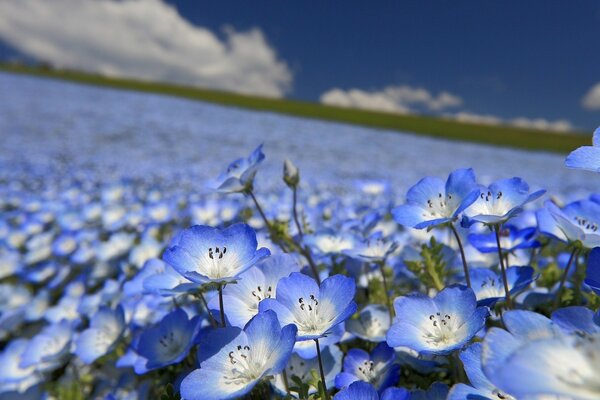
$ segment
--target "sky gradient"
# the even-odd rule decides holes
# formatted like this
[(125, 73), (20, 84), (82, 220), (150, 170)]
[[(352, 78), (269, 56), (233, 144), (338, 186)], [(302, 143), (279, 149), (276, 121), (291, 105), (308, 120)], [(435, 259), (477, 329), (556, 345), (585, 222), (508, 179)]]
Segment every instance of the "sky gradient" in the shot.
[[(600, 80), (600, 3), (592, 1), (570, 3), (554, 1), (527, 1), (482, 2), (478, 1), (368, 2), (353, 1), (303, 2), (265, 0), (251, 4), (241, 1), (197, 2), (168, 0), (183, 22), (212, 33), (223, 60), (211, 65), (210, 71), (218, 70), (219, 81), (189, 73), (189, 81), (198, 85), (315, 101), (323, 100), (326, 93), (339, 104), (365, 106), (391, 111), (449, 115), (481, 116), (514, 122), (518, 118), (568, 122), (568, 126), (589, 131), (596, 127), (600, 118), (600, 85), (596, 93), (588, 94)], [(42, 58), (21, 42), (24, 34), (12, 36), (0, 28), (0, 57), (7, 59), (23, 53), (33, 58)], [(146, 78), (155, 75), (162, 80), (171, 80), (176, 73), (156, 75), (155, 70), (148, 70)], [(51, 18), (51, 14), (38, 14), (34, 1), (28, 12), (39, 18)], [(203, 40), (189, 40), (188, 53), (197, 45)], [(167, 28), (149, 37), (170, 35)], [(201, 65), (204, 59), (191, 59), (186, 63)], [(231, 35), (238, 39), (238, 47), (232, 46)], [(242, 79), (253, 76), (251, 85)], [(43, 33), (36, 20), (37, 35)], [(128, 13), (112, 13), (117, 18)], [(49, 23), (47, 31), (57, 31)]]

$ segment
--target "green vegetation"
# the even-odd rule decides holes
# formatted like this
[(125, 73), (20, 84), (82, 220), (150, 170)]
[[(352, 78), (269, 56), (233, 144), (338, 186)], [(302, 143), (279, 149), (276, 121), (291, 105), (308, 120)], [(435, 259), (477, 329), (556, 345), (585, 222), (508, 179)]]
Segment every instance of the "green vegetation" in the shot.
[(395, 114), (343, 108), (286, 99), (277, 99), (243, 95), (171, 84), (148, 82), (130, 79), (112, 78), (79, 72), (18, 65), (0, 65), (0, 71), (33, 75), (125, 90), (132, 90), (180, 97), (257, 110), (274, 112), (296, 116), (360, 125), (377, 128), (401, 131), (451, 140), (467, 141), (533, 150), (540, 150), (567, 153), (578, 147), (591, 144), (591, 135), (572, 133), (567, 134), (548, 132), (502, 125), (495, 126), (464, 123), (437, 117)]

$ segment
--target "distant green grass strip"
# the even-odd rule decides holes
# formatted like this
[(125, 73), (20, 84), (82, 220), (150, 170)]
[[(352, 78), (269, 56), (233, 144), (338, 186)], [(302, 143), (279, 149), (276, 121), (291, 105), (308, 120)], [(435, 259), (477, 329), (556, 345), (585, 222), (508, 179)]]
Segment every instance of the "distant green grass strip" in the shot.
[(235, 94), (227, 92), (168, 84), (118, 78), (109, 78), (98, 75), (72, 71), (54, 70), (35, 67), (0, 65), (0, 71), (66, 80), (80, 83), (126, 90), (130, 90), (174, 96), (226, 105), (298, 116), (412, 133), (452, 140), (472, 142), (525, 149), (567, 153), (578, 147), (591, 144), (591, 135), (582, 133), (563, 134), (501, 125), (496, 126), (464, 123), (437, 117), (394, 114), (336, 107), (313, 103), (284, 99), (276, 99)]

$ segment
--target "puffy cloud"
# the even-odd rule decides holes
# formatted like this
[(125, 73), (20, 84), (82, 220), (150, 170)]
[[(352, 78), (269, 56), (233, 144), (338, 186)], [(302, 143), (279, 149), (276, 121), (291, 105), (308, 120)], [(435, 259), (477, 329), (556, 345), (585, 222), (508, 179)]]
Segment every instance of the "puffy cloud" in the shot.
[(478, 114), (466, 111), (462, 111), (455, 114), (446, 115), (446, 117), (467, 123), (476, 123), (494, 125), (504, 124), (518, 127), (543, 130), (559, 132), (565, 132), (572, 131), (574, 128), (572, 124), (568, 121), (563, 119), (552, 121), (542, 118), (533, 118), (519, 117), (505, 120), (495, 116), (487, 114)]
[(584, 108), (590, 110), (600, 110), (600, 81), (590, 88), (586, 94), (582, 99), (581, 103)]
[(332, 89), (322, 94), (319, 100), (325, 104), (343, 107), (359, 108), (380, 111), (400, 113), (405, 114), (420, 108), (424, 108), (429, 111), (440, 111), (445, 109), (462, 105), (462, 99), (459, 97), (445, 91), (438, 94), (434, 95), (427, 90), (422, 88), (416, 88), (405, 85), (399, 86), (389, 86), (379, 91), (366, 91), (359, 89), (354, 89), (344, 90), (337, 88)]
[(222, 39), (206, 28), (194, 25), (182, 18), (174, 7), (159, 0), (126, 0), (122, 1), (104, 0), (54, 0), (50, 1), (28, 0), (0, 1), (0, 38), (25, 54), (60, 67), (85, 70), (115, 76), (125, 76), (151, 80), (159, 80), (268, 96), (281, 97), (291, 86), (292, 74), (286, 63), (278, 59), (276, 52), (267, 42), (261, 30), (256, 28), (245, 32), (226, 29)]

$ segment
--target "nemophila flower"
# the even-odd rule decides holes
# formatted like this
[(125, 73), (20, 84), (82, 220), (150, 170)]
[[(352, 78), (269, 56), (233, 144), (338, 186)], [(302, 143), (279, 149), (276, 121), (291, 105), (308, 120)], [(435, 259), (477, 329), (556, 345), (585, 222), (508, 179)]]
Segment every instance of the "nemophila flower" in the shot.
[(469, 341), (484, 327), (489, 311), (487, 307), (477, 307), (476, 297), (473, 290), (459, 286), (445, 288), (433, 298), (419, 294), (399, 297), (395, 299), (394, 304), (396, 316), (387, 336), (387, 343), (392, 347), (407, 347), (420, 353), (439, 354), (447, 354), (463, 346)]
[(335, 383), (336, 387), (340, 389), (347, 387), (352, 383), (359, 380), (367, 382), (376, 387), (380, 393), (388, 387), (393, 385), (398, 381), (399, 377), (400, 366), (395, 363), (395, 351), (384, 342), (376, 346), (374, 350), (370, 354), (361, 349), (350, 349), (344, 359), (342, 372), (336, 376)]
[(479, 195), (476, 200), (465, 212), (466, 215), (471, 222), (480, 222), (489, 225), (493, 225), (502, 224), (521, 212), (526, 204), (536, 200), (544, 194), (546, 190), (540, 190), (530, 193), (529, 185), (519, 177), (499, 180), (493, 183), (487, 188), (481, 186)]
[(262, 259), (270, 255), (270, 251), (264, 247), (257, 250), (256, 234), (253, 229), (245, 224), (236, 224), (224, 229), (200, 225), (193, 226), (177, 235), (163, 254), (163, 259), (186, 278), (197, 283), (225, 283), (235, 281), (239, 275)]
[(558, 309), (554, 311), (551, 316), (551, 321), (557, 325), (564, 332), (582, 336), (589, 335), (591, 336), (600, 333), (600, 312), (595, 312), (586, 307), (580, 306), (572, 306)]
[(325, 255), (332, 255), (339, 254), (354, 248), (357, 242), (357, 238), (348, 232), (342, 232), (324, 231), (322, 232), (304, 236), (305, 243), (315, 250), (319, 253)]
[(278, 284), (275, 299), (271, 298), (264, 299), (259, 305), (259, 311), (272, 310), (276, 312), (283, 325), (292, 324), (298, 326), (298, 340), (318, 339), (328, 334), (333, 327), (343, 322), (353, 314), (357, 308), (354, 298), (356, 287), (353, 279), (340, 275), (334, 275), (324, 280), (320, 287), (314, 279), (301, 273), (292, 273), (289, 277), (281, 279)]
[(598, 295), (600, 295), (600, 248), (598, 247), (592, 250), (589, 254), (588, 258), (588, 262), (586, 272), (586, 277), (584, 283), (588, 286)]
[(438, 177), (425, 177), (408, 190), (406, 197), (406, 204), (399, 206), (392, 210), (393, 217), (398, 223), (404, 226), (419, 229), (435, 226), (454, 221), (460, 214), (476, 200), (479, 192), (473, 169), (459, 169), (451, 173), (445, 183)]
[(570, 203), (561, 209), (549, 200), (545, 202), (545, 210), (539, 210), (537, 214), (539, 229), (541, 232), (564, 242), (580, 242), (583, 247), (590, 248), (600, 246), (600, 204), (590, 200), (581, 200)]
[[(505, 298), (505, 290), (501, 276), (489, 268), (473, 268), (471, 271), (471, 278), (472, 288), (475, 293), (479, 305), (484, 306), (493, 307), (498, 300)], [(521, 267), (513, 266), (506, 269), (507, 282), (510, 294), (512, 295), (516, 294), (527, 287), (534, 279), (534, 271), (532, 267)]]
[(598, 128), (594, 131), (593, 138), (593, 146), (583, 146), (571, 152), (567, 157), (565, 161), (565, 167), (588, 170), (596, 172), (600, 172), (600, 128)]
[(497, 388), (485, 375), (482, 369), (481, 358), (482, 347), (481, 343), (474, 343), (462, 350), (459, 356), (471, 386), (461, 383), (454, 385), (451, 389), (448, 395), (448, 400), (463, 400), (467, 399), (482, 400), (516, 400), (515, 398)]
[(199, 331), (200, 327), (200, 319), (196, 318), (188, 319), (186, 312), (182, 309), (178, 308), (164, 317), (158, 325), (148, 328), (141, 334), (136, 349), (138, 354), (147, 359), (146, 369), (151, 370), (178, 363), (182, 361), (187, 355), (194, 342), (195, 338)]
[[(500, 244), (503, 251), (508, 252), (512, 252), (519, 249), (524, 249), (537, 248), (541, 246), (540, 242), (536, 240), (536, 227), (521, 229), (511, 225), (506, 225), (499, 231)], [(497, 253), (498, 249), (496, 240), (496, 236), (494, 232), (487, 233), (469, 234), (468, 238), (470, 243), (478, 250), (483, 253)]]
[(27, 348), (28, 344), (28, 339), (15, 339), (9, 342), (0, 354), (0, 396), (5, 392), (15, 392), (22, 394), (30, 388), (42, 381), (42, 375), (35, 371), (35, 366), (30, 366), (25, 368), (20, 365), (21, 361), (21, 357)]
[[(493, 327), (484, 338), (482, 354), (483, 370), (490, 381), (501, 390), (517, 398), (542, 398), (597, 399), (600, 395), (600, 387), (597, 382), (597, 372), (600, 367), (600, 335), (596, 332), (575, 330), (571, 333), (568, 327), (565, 331), (552, 321), (536, 313), (523, 311), (512, 311), (504, 314), (503, 319), (508, 331)], [(569, 321), (566, 326), (576, 321), (573, 316), (581, 315), (578, 310), (569, 317), (562, 315), (556, 317), (560, 324)]]
[(35, 336), (29, 341), (26, 348), (21, 357), (20, 367), (23, 368), (35, 367), (35, 370), (41, 372), (51, 371), (57, 369), (66, 361), (70, 354), (71, 346), (71, 341), (73, 334), (73, 329), (72, 325), (69, 321), (63, 320), (60, 323), (46, 326)]
[[(223, 301), (227, 320), (233, 326), (243, 327), (254, 316), (258, 313), (260, 300), (275, 297), (278, 283), (280, 279), (288, 276), (293, 272), (298, 272), (300, 267), (295, 257), (288, 254), (280, 254), (268, 258), (239, 275), (237, 284), (226, 286), (223, 291)], [(214, 296), (209, 303), (209, 308), (213, 310), (218, 310), (218, 298)]]
[(266, 311), (258, 314), (247, 324), (243, 331), (238, 328), (224, 328), (214, 332), (211, 338), (214, 354), (200, 362), (200, 368), (195, 370), (185, 377), (181, 384), (181, 394), (183, 399), (192, 400), (230, 399), (240, 397), (249, 392), (263, 377), (280, 373), (284, 368), (291, 354), (295, 340), (297, 328), (290, 324), (282, 328), (274, 312)]
[(377, 343), (385, 341), (387, 332), (391, 324), (389, 312), (385, 306), (377, 304), (370, 304), (360, 311), (358, 318), (350, 319), (346, 320), (345, 324), (346, 330), (353, 334), (360, 339)]
[(391, 240), (387, 240), (379, 236), (378, 234), (366, 240), (356, 243), (352, 248), (342, 251), (348, 256), (368, 262), (380, 262), (388, 258), (398, 247), (398, 243)]
[(388, 388), (380, 396), (376, 389), (371, 384), (361, 381), (357, 381), (340, 391), (334, 396), (334, 400), (407, 400), (412, 399), (411, 394), (407, 389), (401, 388)]
[(113, 349), (117, 342), (121, 337), (125, 329), (125, 322), (124, 311), (120, 305), (114, 310), (106, 307), (102, 308), (91, 318), (89, 328), (81, 332), (75, 341), (75, 348), (74, 353), (86, 364), (91, 364), (97, 359), (109, 353)]
[[(308, 359), (301, 357), (297, 354), (293, 353), (286, 365), (285, 370), (289, 385), (293, 386), (292, 377), (296, 376), (303, 382), (308, 382), (312, 380), (312, 373), (319, 370), (318, 359), (316, 355)], [(336, 345), (330, 345), (328, 346), (323, 346), (322, 355), (322, 359), (326, 383), (326, 387), (333, 387), (336, 375), (341, 371), (343, 354)], [(286, 394), (284, 379), (281, 372), (271, 382), (277, 392), (282, 396)], [(309, 394), (313, 394), (317, 392), (317, 388), (311, 385), (309, 389)], [(291, 395), (298, 398), (297, 393), (292, 391)]]
[(241, 158), (234, 161), (228, 166), (226, 170), (218, 179), (219, 185), (217, 190), (224, 193), (229, 193), (244, 192), (250, 190), (252, 190), (254, 178), (262, 161), (264, 160), (265, 156), (262, 151), (263, 144), (261, 144), (246, 158)]

